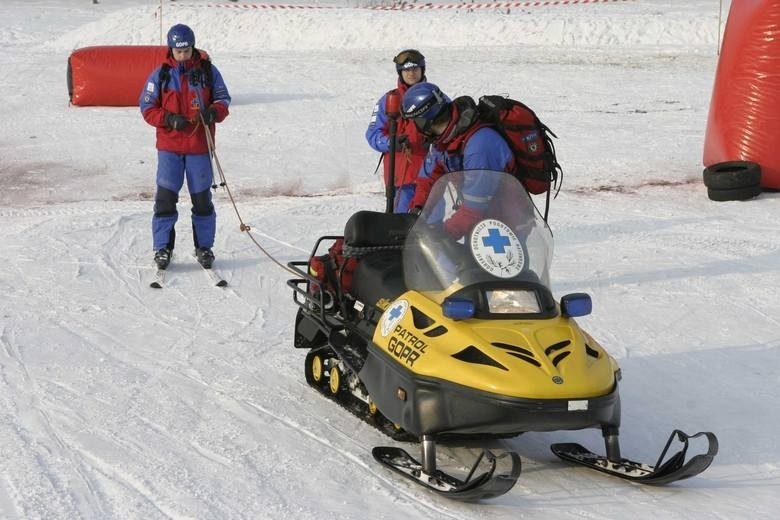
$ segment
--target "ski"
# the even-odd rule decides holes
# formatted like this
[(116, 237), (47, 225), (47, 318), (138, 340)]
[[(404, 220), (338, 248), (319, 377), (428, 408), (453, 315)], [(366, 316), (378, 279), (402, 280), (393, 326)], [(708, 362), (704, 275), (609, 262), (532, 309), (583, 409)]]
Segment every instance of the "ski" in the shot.
[[(421, 463), (416, 460), (403, 449), (392, 447), (375, 447), (372, 451), (374, 458), (383, 465), (416, 483), (443, 496), (461, 501), (470, 502), (497, 497), (504, 494), (514, 486), (521, 472), (521, 464), (520, 457), (514, 452), (506, 452), (498, 456), (486, 449), (479, 455), (465, 480), (461, 480), (440, 470), (433, 468), (427, 472)], [(507, 472), (496, 474), (497, 461), (508, 456), (509, 467)], [(484, 462), (487, 467), (483, 472), (475, 476), (477, 468)]]
[(201, 265), (202, 269), (209, 277), (216, 287), (227, 287), (228, 283), (217, 271), (212, 268), (206, 268)]
[[(694, 435), (689, 435), (679, 430), (674, 430), (670, 437), (655, 466), (636, 462), (622, 458), (617, 461), (611, 461), (604, 456), (594, 454), (579, 444), (573, 443), (565, 443), (555, 444), (551, 446), (553, 453), (566, 460), (615, 476), (635, 482), (652, 485), (662, 485), (692, 477), (704, 471), (711, 463), (718, 450), (718, 440), (712, 432), (700, 432)], [(705, 436), (708, 442), (708, 448), (706, 453), (696, 455), (686, 462), (685, 458), (689, 443), (689, 439)], [(666, 459), (666, 455), (675, 437), (683, 444), (681, 450)]]
[(164, 286), (166, 270), (162, 269), (157, 269), (154, 275), (153, 281), (149, 284), (151, 288), (160, 289)]

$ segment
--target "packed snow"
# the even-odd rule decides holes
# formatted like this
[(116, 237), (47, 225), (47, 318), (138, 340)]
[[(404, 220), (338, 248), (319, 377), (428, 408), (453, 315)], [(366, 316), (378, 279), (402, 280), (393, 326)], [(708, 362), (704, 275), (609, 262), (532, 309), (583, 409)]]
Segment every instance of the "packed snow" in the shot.
[[(5, 71), (0, 77), (4, 99), (0, 107), (0, 242), (3, 248), (0, 293), (0, 517), (12, 519), (275, 519), (760, 518), (775, 518), (780, 505), (779, 399), (780, 395), (780, 195), (772, 191), (746, 202), (711, 202), (701, 181), (703, 141), (719, 42), (729, 5), (715, 0), (642, 0), (512, 8), (376, 10), (380, 2), (316, 2), (331, 9), (278, 10), (205, 2), (5, 0), (0, 8)], [(557, 250), (551, 274), (555, 296), (582, 291), (593, 295), (594, 313), (578, 321), (618, 360), (622, 368), (623, 454), (653, 464), (671, 430), (714, 431), (720, 439), (720, 454), (701, 476), (665, 487), (643, 487), (565, 463), (549, 452), (553, 442), (580, 442), (595, 451), (603, 451), (600, 431), (530, 433), (488, 445), (520, 453), (524, 472), (508, 495), (473, 505), (446, 500), (400, 478), (372, 460), (371, 446), (397, 444), (313, 391), (303, 379), (304, 351), (292, 348), (295, 308), (281, 263), (306, 258), (317, 236), (341, 233), (347, 217), (356, 210), (385, 208), (380, 177), (373, 174), (378, 158), (362, 137), (375, 102), (397, 80), (391, 57), (409, 46), (427, 55), (427, 76), (449, 95), (501, 93), (523, 100), (554, 130), (565, 178), (549, 215)], [(226, 289), (214, 288), (191, 256), (188, 197), (182, 196), (176, 255), (163, 291), (147, 287), (152, 275), (151, 213), (156, 163), (153, 128), (143, 122), (137, 107), (70, 107), (64, 78), (69, 54), (90, 45), (159, 44), (161, 31), (178, 22), (189, 24), (224, 76), (233, 97), (230, 116), (217, 129), (217, 155), (248, 233), (274, 258), (266, 257), (244, 231), (225, 191), (218, 191), (217, 267), (231, 283)], [(476, 444), (440, 448), (443, 463), (462, 471), (478, 452)]]

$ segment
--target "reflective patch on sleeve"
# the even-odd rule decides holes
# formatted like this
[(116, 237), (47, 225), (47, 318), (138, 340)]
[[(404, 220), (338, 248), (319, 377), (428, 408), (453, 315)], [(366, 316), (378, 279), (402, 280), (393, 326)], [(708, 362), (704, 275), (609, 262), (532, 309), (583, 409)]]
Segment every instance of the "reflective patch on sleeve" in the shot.
[(376, 122), (379, 109), (379, 104), (376, 104), (373, 109), (370, 120), (369, 126), (373, 126)]
[(150, 93), (153, 93), (155, 90), (155, 84), (152, 82), (148, 82), (146, 87), (146, 91)]

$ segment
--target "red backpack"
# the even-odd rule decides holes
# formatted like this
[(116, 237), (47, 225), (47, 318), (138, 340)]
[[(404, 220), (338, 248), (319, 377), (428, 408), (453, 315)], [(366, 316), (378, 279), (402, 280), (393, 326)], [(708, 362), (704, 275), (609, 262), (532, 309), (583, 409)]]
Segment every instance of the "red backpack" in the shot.
[(498, 95), (480, 96), (478, 103), (479, 119), (493, 127), (504, 137), (515, 156), (515, 173), (530, 193), (539, 194), (549, 190), (552, 183), (556, 185), (559, 175), (562, 179), (562, 170), (557, 160), (551, 136), (558, 138), (546, 125), (542, 123), (531, 109), (521, 102)]
[[(344, 239), (337, 239), (330, 247), (327, 254), (311, 257), (309, 261), (309, 273), (320, 282), (322, 288), (330, 293), (333, 296), (339, 299), (340, 295), (349, 293), (351, 287), (354, 270), (357, 264), (357, 260), (354, 256), (346, 258), (343, 253)], [(312, 286), (311, 291), (314, 293), (318, 292), (318, 287)]]

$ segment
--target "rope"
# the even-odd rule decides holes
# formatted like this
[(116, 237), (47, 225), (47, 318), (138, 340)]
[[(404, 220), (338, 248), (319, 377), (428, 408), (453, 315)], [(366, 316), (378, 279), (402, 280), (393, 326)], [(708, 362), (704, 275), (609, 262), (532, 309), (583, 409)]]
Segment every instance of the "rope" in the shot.
[[(206, 124), (202, 112), (199, 115), (199, 121), (203, 126), (210, 155), (213, 159), (219, 176), (219, 186), (225, 188), (233, 208), (240, 224), (240, 231), (246, 233), (249, 238), (266, 257), (284, 270), (296, 277), (300, 276), (300, 274), (279, 261), (270, 254), (259, 242), (252, 234), (250, 226), (244, 222), (228, 184), (217, 155), (215, 149), (214, 141), (211, 135), (210, 128)], [(216, 183), (212, 187), (216, 190)]]

